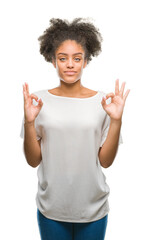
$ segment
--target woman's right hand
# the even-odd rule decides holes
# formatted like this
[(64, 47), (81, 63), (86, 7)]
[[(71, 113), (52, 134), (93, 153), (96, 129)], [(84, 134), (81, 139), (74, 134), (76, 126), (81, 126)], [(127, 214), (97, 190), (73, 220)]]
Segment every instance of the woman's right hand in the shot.
[[(41, 99), (37, 99), (39, 98), (34, 94), (29, 94), (29, 87), (27, 83), (26, 82), (23, 86), (24, 103), (24, 114), (25, 122), (30, 123), (35, 121), (35, 119), (39, 113), (43, 105), (43, 103)], [(38, 105), (36, 106), (34, 105), (32, 100), (34, 99), (38, 102)]]

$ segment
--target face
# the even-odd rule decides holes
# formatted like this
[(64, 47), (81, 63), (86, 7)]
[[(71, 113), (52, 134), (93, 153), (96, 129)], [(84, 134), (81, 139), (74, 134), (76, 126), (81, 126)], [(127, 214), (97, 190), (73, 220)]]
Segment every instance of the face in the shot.
[(57, 71), (57, 73), (60, 79), (61, 80), (67, 83), (73, 83), (81, 79), (83, 68), (85, 68), (87, 64), (87, 61), (84, 60), (85, 56), (85, 53), (81, 45), (76, 42), (77, 41), (71, 40), (67, 40), (63, 42), (55, 52), (56, 62), (53, 61), (53, 64)]

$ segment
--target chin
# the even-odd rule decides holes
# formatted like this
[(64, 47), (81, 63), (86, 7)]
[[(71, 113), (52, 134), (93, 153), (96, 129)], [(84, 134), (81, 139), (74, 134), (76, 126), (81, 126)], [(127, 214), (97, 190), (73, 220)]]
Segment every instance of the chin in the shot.
[(67, 84), (72, 84), (78, 81), (62, 81), (65, 82)]
[(60, 78), (60, 80), (64, 82), (69, 84), (70, 83), (74, 83), (78, 81), (80, 79), (66, 79)]

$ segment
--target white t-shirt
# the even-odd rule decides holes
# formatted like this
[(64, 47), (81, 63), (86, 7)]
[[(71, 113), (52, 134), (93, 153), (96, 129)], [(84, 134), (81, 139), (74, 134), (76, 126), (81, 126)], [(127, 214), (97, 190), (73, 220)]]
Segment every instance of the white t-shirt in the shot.
[[(37, 174), (38, 176), (38, 189), (36, 197), (36, 204), (41, 213), (47, 218), (60, 221), (71, 222), (91, 222), (103, 218), (109, 211), (109, 207), (108, 198), (110, 191), (109, 187), (106, 182), (106, 178), (102, 171), (102, 168), (98, 156), (99, 149), (103, 144), (106, 139), (109, 128), (110, 118), (101, 105), (102, 96), (106, 96), (104, 92), (100, 91), (94, 96), (86, 98), (77, 98), (58, 96), (51, 94), (48, 89), (39, 91), (33, 93), (43, 100), (43, 107), (35, 120), (35, 127), (38, 141), (41, 137), (41, 144), (42, 160), (38, 168)], [(24, 125), (22, 120), (22, 123), (20, 137), (24, 138)], [(119, 144), (123, 143), (121, 133), (120, 133)], [(107, 102), (107, 103), (111, 101), (110, 97)], [(37, 103), (33, 100), (36, 106)]]

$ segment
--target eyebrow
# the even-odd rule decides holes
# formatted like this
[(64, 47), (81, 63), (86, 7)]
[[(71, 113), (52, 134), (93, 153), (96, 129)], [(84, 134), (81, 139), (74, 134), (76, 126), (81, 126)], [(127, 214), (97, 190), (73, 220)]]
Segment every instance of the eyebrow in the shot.
[[(83, 56), (83, 53), (79, 53), (81, 52), (73, 54), (74, 55), (82, 54)], [(58, 55), (62, 54), (63, 55), (69, 55), (65, 53), (59, 53)]]

